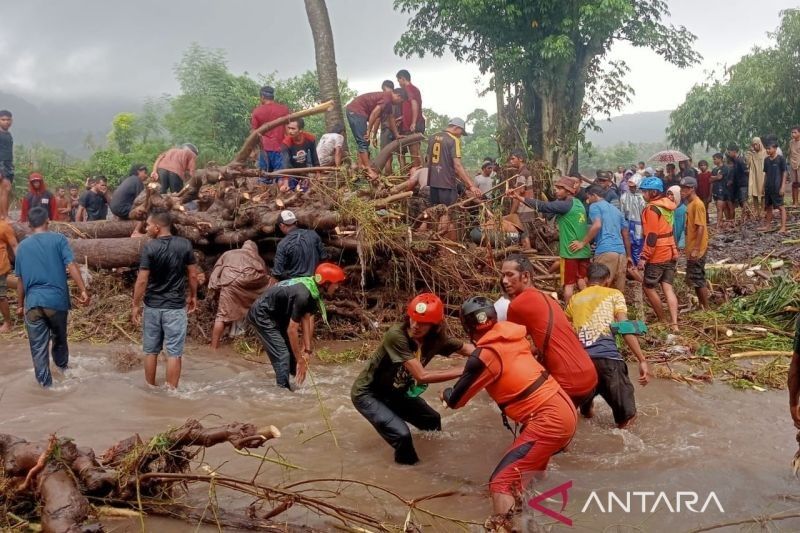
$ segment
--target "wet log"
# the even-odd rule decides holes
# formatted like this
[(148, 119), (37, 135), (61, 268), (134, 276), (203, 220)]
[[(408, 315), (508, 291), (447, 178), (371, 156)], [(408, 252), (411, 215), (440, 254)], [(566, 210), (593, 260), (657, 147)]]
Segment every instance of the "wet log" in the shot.
[[(75, 222), (77, 223), (57, 222), (51, 222), (49, 225), (49, 230), (55, 232), (60, 233), (71, 239), (78, 239), (85, 238), (89, 239), (104, 238), (116, 238), (129, 237), (133, 231), (137, 223), (136, 221), (106, 220), (108, 221)], [(27, 224), (19, 223), (13, 223), (13, 228), (18, 242), (31, 233), (31, 229)]]
[(148, 237), (140, 237), (134, 238), (128, 237), (126, 238), (82, 239), (70, 239), (69, 243), (75, 257), (75, 261), (80, 264), (88, 264), (91, 268), (106, 269), (134, 266), (138, 264), (142, 248), (147, 241)]
[(416, 133), (394, 140), (382, 149), (378, 154), (373, 162), (375, 167), (379, 169), (383, 169), (387, 162), (392, 158), (393, 154), (398, 153), (405, 147), (425, 140), (425, 135), (421, 133)]

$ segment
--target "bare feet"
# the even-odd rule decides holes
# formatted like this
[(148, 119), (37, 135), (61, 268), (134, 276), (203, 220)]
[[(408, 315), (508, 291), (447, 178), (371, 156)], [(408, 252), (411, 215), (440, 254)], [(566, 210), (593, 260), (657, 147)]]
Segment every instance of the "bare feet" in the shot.
[(671, 327), (671, 332), (676, 334), (680, 332), (678, 324), (672, 324)]
[(638, 415), (635, 413), (632, 417), (620, 424), (617, 425), (618, 429), (626, 429), (632, 425), (636, 420)]
[(7, 322), (0, 326), (0, 334), (4, 333), (8, 333), (12, 331), (11, 326), (8, 322)]

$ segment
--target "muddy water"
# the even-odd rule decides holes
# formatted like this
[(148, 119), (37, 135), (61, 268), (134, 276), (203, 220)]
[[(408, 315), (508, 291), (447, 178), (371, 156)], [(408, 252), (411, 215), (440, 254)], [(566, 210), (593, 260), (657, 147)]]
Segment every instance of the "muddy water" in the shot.
[[(258, 479), (265, 484), (280, 485), (313, 478), (353, 478), (386, 486), (409, 498), (450, 490), (460, 490), (463, 495), (426, 503), (427, 509), (469, 521), (482, 521), (490, 509), (483, 484), (512, 438), (501, 425), (497, 410), (483, 394), (461, 411), (442, 410), (444, 433), (433, 436), (414, 434), (422, 464), (414, 467), (394, 466), (390, 449), (351, 406), (348, 390), (361, 364), (314, 367), (314, 378), (338, 440), (338, 448), (329, 433), (304, 441), (326, 430), (315, 391), (308, 384), (294, 395), (276, 389), (269, 365), (249, 363), (228, 351), (217, 354), (195, 347), (186, 358), (179, 392), (145, 387), (141, 368), (120, 372), (113, 362), (123, 346), (72, 345), (71, 373), (57, 378), (53, 390), (41, 391), (33, 378), (27, 346), (17, 341), (5, 344), (0, 357), (0, 431), (38, 440), (53, 431), (99, 450), (135, 432), (145, 437), (196, 416), (209, 424), (234, 420), (278, 425), (284, 436), (273, 444), (286, 460), (303, 469), (286, 470), (274, 465), (264, 467)], [(765, 514), (775, 514), (795, 509), (799, 483), (792, 478), (788, 465), (796, 447), (783, 392), (737, 392), (722, 384), (696, 389), (666, 381), (656, 381), (644, 389), (636, 387), (640, 418), (630, 432), (611, 429), (611, 411), (600, 401), (594, 421), (582, 420), (571, 450), (554, 458), (548, 478), (535, 485), (539, 492), (572, 481), (564, 514), (574, 522), (572, 528), (540, 514), (524, 513), (525, 525), (534, 519), (559, 531), (678, 531)], [(629, 513), (618, 507), (606, 513), (609, 489), (625, 504), (625, 491), (664, 492), (674, 510), (677, 490), (698, 492), (698, 512), (713, 490), (724, 513), (712, 502), (704, 513), (674, 512), (663, 502), (651, 513), (656, 496), (634, 496)], [(399, 522), (406, 516), (401, 506), (350, 487), (338, 501)], [(258, 462), (235, 454), (229, 446), (219, 446), (206, 453), (205, 462), (229, 475), (251, 478)], [(298, 509), (291, 512), (290, 520), (332, 530), (332, 523)], [(153, 519), (146, 524), (149, 531), (177, 532), (190, 530), (184, 523)], [(250, 501), (219, 491), (220, 503), (232, 507), (247, 505)], [(454, 524), (427, 519), (426, 530), (456, 531)], [(139, 522), (109, 522), (114, 531), (137, 531)], [(800, 531), (800, 520), (775, 523), (784, 531)], [(443, 385), (434, 385), (424, 395), (433, 403)], [(202, 505), (205, 487), (192, 495)], [(552, 500), (544, 505), (558, 511), (562, 506)], [(593, 490), (597, 496), (584, 511)], [(641, 513), (642, 498), (647, 512)]]

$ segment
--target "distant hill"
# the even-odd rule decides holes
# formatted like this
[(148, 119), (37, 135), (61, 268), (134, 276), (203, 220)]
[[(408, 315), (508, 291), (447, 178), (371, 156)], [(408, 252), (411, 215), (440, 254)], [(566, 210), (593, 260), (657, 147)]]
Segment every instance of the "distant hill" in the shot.
[(17, 145), (28, 145), (38, 142), (51, 147), (63, 149), (70, 155), (77, 157), (87, 157), (91, 152), (85, 145), (85, 141), (90, 135), (97, 144), (104, 142), (114, 116), (118, 113), (127, 111), (135, 112), (141, 109), (141, 102), (133, 100), (93, 100), (65, 102), (42, 102), (35, 104), (21, 97), (0, 91), (0, 109), (8, 109), (14, 114), (14, 123), (11, 130)]
[(660, 143), (666, 140), (665, 130), (669, 123), (670, 110), (665, 111), (647, 112), (629, 114), (612, 117), (611, 121), (601, 120), (598, 124), (603, 130), (599, 132), (587, 132), (587, 138), (596, 148), (603, 148), (612, 146), (622, 143)]

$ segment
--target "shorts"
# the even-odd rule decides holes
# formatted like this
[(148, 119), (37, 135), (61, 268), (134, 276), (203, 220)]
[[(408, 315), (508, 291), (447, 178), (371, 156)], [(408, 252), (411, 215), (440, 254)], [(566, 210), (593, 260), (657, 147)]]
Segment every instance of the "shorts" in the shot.
[(738, 194), (735, 200), (737, 205), (742, 206), (746, 205), (748, 201), (749, 196), (749, 186), (744, 186), (737, 189)]
[(491, 475), (489, 483), (490, 492), (504, 494), (518, 494), (534, 473), (545, 471), (551, 457), (566, 448), (572, 439), (576, 429), (577, 419), (575, 408), (566, 393), (559, 391), (538, 408), (524, 425), (512, 444)]
[(369, 140), (366, 138), (368, 125), (368, 117), (348, 111), (346, 113), (349, 125), (357, 145), (357, 152), (362, 153), (369, 153)]
[(14, 166), (12, 162), (8, 161), (0, 161), (0, 179), (5, 179), (13, 183), (14, 177), (15, 176), (14, 171)]
[(795, 183), (800, 183), (800, 169), (795, 169), (790, 167), (788, 170), (789, 176), (792, 182)]
[(784, 203), (784, 199), (783, 195), (779, 194), (780, 189), (777, 189), (770, 187), (765, 188), (764, 200), (764, 204), (766, 208), (778, 208), (783, 207)]
[(430, 187), (430, 202), (432, 206), (441, 205), (449, 206), (455, 204), (459, 196), (457, 189), (449, 189), (433, 187)]
[(188, 316), (185, 308), (177, 309), (160, 309), (144, 306), (142, 324), (143, 346), (143, 352), (148, 355), (159, 354), (164, 346), (167, 356), (174, 357), (181, 357), (184, 350), (188, 321)]
[[(636, 408), (633, 385), (629, 378), (627, 365), (625, 361), (616, 359), (599, 358), (593, 360), (598, 376), (598, 385), (594, 396), (600, 395), (611, 408), (614, 417), (615, 423), (619, 425), (625, 423), (636, 415)], [(589, 401), (581, 406), (580, 410), (583, 415), (588, 415), (593, 403)]]
[(726, 191), (720, 191), (722, 192), (717, 192), (712, 195), (714, 201), (717, 202), (730, 202), (731, 200), (731, 195)]
[(647, 288), (655, 288), (660, 283), (673, 284), (676, 272), (676, 261), (675, 260), (667, 262), (655, 264), (647, 262), (644, 271), (644, 286)]
[(261, 150), (259, 154), (258, 165), (259, 168), (267, 172), (271, 172), (283, 169), (283, 159), (281, 151), (267, 151)]
[(687, 258), (686, 267), (686, 282), (688, 286), (697, 289), (706, 287), (706, 276), (705, 271), (706, 257), (705, 253), (703, 256), (695, 260)]
[(571, 285), (575, 285), (579, 279), (586, 279), (588, 275), (588, 270), (590, 263), (590, 259), (581, 259), (561, 258), (560, 263), (560, 270), (562, 286)]
[(594, 262), (604, 265), (609, 269), (611, 276), (611, 287), (624, 292), (626, 284), (627, 266), (627, 255), (612, 252), (608, 252), (594, 256)]
[(8, 274), (0, 275), (0, 301), (5, 301), (7, 298), (7, 292), (8, 288), (7, 283), (7, 278)]

